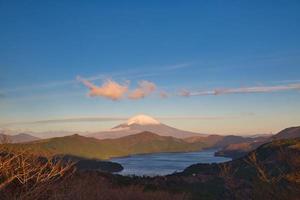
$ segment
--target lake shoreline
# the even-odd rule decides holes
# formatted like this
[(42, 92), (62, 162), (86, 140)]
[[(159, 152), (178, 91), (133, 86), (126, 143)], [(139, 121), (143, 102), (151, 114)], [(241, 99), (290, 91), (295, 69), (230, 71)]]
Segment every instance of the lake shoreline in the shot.
[(163, 152), (157, 153), (137, 154), (124, 157), (110, 159), (110, 161), (120, 163), (124, 168), (122, 171), (117, 173), (118, 174), (128, 176), (132, 175), (135, 176), (154, 176), (167, 175), (178, 172), (183, 171), (187, 167), (194, 164), (203, 163), (218, 163), (225, 162), (233, 160), (230, 158), (215, 156), (215, 152), (216, 152), (220, 149), (218, 148), (205, 149), (205, 150), (189, 152)]
[[(138, 156), (148, 155), (157, 154), (161, 154), (165, 153), (170, 154), (185, 153), (200, 152), (208, 150), (217, 150), (216, 152), (222, 149), (220, 148), (204, 148), (199, 150), (193, 151), (181, 151), (165, 152), (157, 152), (145, 153), (129, 154), (131, 155), (121, 156), (111, 157), (107, 159), (104, 160), (106, 161), (110, 161), (114, 159), (129, 158), (129, 157)], [(215, 157), (225, 157), (227, 156), (225, 156), (217, 155), (216, 153)], [(227, 158), (231, 158), (229, 157), (227, 157)]]

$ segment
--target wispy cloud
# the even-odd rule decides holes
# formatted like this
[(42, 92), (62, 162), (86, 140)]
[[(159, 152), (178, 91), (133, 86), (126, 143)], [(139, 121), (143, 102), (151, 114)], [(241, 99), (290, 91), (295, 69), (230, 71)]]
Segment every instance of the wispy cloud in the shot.
[[(123, 85), (111, 80), (107, 80), (99, 87), (95, 86), (94, 84), (87, 80), (81, 78), (77, 79), (84, 84), (84, 85), (90, 89), (89, 96), (101, 96), (109, 99), (116, 100), (120, 100), (124, 95), (129, 99), (136, 100), (144, 98), (148, 96), (156, 90), (157, 86), (153, 82), (147, 81), (140, 81), (137, 88), (132, 90), (129, 89), (129, 82), (125, 85)], [(300, 90), (300, 83), (293, 83), (293, 84), (266, 86), (236, 87), (238, 88), (224, 88), (218, 89), (197, 91), (184, 89), (179, 91), (177, 94), (171, 93), (165, 91), (161, 91), (156, 93), (159, 97), (164, 98), (175, 96), (181, 96), (185, 97), (196, 96), (221, 95), (232, 94), (262, 93), (267, 93), (287, 91), (294, 90)]]
[(169, 94), (165, 91), (160, 91), (159, 94), (160, 98), (164, 98), (162, 99), (167, 98), (169, 97)]
[(85, 79), (90, 81), (101, 80), (109, 78), (119, 79), (120, 78), (132, 79), (139, 78), (147, 77), (160, 76), (164, 74), (165, 72), (169, 72), (181, 70), (194, 66), (194, 63), (188, 62), (190, 63), (182, 63), (169, 65), (165, 65), (157, 66), (159, 65), (149, 66), (145, 66), (137, 68), (132, 68), (128, 70), (124, 71), (119, 71), (107, 74), (98, 74), (93, 76), (85, 77)]
[[(119, 71), (105, 73), (101, 73), (91, 76), (84, 77), (84, 79), (90, 81), (100, 80), (113, 79), (111, 78), (118, 79), (120, 78), (123, 79), (139, 78), (146, 77), (162, 75), (162, 72), (173, 71), (178, 70), (192, 66), (192, 63), (178, 63), (180, 64), (166, 65), (156, 65), (149, 67), (143, 67), (142, 71), (140, 66), (139, 68), (130, 68), (133, 70)], [(0, 88), (0, 90), (3, 94), (12, 93), (23, 92), (37, 90), (45, 90), (45, 89), (49, 90), (54, 88), (66, 86), (74, 84), (78, 83), (77, 82), (77, 81), (73, 79), (74, 80), (62, 80), (52, 81), (44, 83), (39, 83), (31, 85), (21, 85), (17, 87), (11, 88)]]
[(76, 82), (76, 80), (62, 80), (60, 81), (54, 81), (46, 83), (37, 84), (33, 85), (20, 86), (15, 88), (2, 89), (0, 90), (4, 93), (18, 92), (23, 91), (30, 91), (40, 89), (49, 89), (57, 87), (61, 87), (67, 85), (75, 84)]
[(295, 90), (300, 90), (300, 83), (295, 84), (280, 85), (272, 86), (258, 86), (248, 87), (232, 88), (218, 89), (203, 91), (194, 91), (184, 90), (178, 93), (179, 96), (183, 96), (187, 97), (192, 96), (197, 96), (216, 95), (235, 94), (254, 93), (267, 93), (284, 91)]
[(182, 96), (187, 97), (191, 95), (191, 92), (188, 90), (184, 89), (179, 92), (179, 96)]
[(293, 80), (282, 80), (274, 81), (274, 83), (299, 83), (300, 81), (300, 80), (295, 80), (297, 79)]
[(128, 119), (125, 117), (111, 117), (107, 116), (109, 117), (84, 117), (72, 118), (58, 119), (40, 120), (29, 122), (24, 122), (22, 123), (33, 124), (43, 124), (60, 123), (64, 123), (81, 122), (98, 122), (115, 121), (120, 121)]
[(163, 67), (163, 70), (167, 71), (170, 70), (174, 70), (186, 68), (190, 67), (194, 64), (192, 63), (179, 63), (181, 64), (177, 64)]
[[(20, 125), (33, 124), (31, 125), (38, 124), (36, 125), (43, 124), (49, 124), (66, 123), (70, 123), (91, 122), (118, 122), (122, 122), (127, 120), (130, 116), (101, 116), (99, 117), (77, 117), (67, 118), (47, 119), (43, 120), (27, 121), (20, 121), (1, 124), (1, 127), (8, 127), (16, 125)], [(162, 120), (219, 120), (231, 118), (237, 118), (245, 116), (243, 115), (245, 114), (240, 114), (238, 115), (218, 116), (187, 116), (189, 115), (183, 116), (159, 116), (155, 117), (155, 119)]]
[(103, 116), (101, 117), (80, 117), (66, 118), (48, 119), (43, 120), (27, 121), (18, 121), (6, 123), (1, 124), (0, 127), (9, 127), (17, 125), (27, 125), (33, 124), (31, 125), (37, 124), (35, 125), (42, 124), (48, 124), (67, 123), (71, 123), (90, 122), (98, 122), (121, 121), (128, 119), (127, 117), (113, 116)]
[(157, 117), (157, 119), (162, 120), (217, 120), (230, 118), (237, 117), (235, 116), (164, 116), (160, 117)]

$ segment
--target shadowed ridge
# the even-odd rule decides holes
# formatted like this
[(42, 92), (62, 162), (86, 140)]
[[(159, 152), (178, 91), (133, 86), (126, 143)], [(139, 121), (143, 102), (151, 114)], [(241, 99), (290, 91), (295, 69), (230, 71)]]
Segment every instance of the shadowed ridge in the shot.
[(287, 128), (281, 131), (272, 137), (274, 139), (280, 139), (295, 138), (300, 137), (300, 126), (296, 126), (298, 127), (293, 127)]

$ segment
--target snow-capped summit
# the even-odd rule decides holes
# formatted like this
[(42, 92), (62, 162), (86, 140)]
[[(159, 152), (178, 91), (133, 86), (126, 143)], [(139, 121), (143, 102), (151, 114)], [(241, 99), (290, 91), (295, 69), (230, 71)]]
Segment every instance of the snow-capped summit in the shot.
[(194, 136), (199, 136), (200, 134), (188, 131), (180, 130), (166, 125), (149, 116), (145, 115), (138, 115), (130, 118), (125, 122), (119, 125), (118, 125), (107, 131), (99, 132), (91, 134), (88, 136), (93, 137), (98, 139), (117, 138), (139, 133), (146, 131), (151, 132), (157, 134), (161, 136), (171, 136), (177, 138), (182, 138)]
[(134, 116), (128, 119), (126, 124), (130, 126), (130, 125), (134, 124), (143, 125), (158, 124), (160, 124), (160, 122), (149, 116), (145, 115), (137, 115), (135, 116)]

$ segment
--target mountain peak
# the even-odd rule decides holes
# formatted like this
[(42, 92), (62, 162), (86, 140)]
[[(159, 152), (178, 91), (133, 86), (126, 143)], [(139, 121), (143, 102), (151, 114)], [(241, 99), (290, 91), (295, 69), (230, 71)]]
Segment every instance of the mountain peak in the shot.
[(145, 115), (137, 115), (135, 116), (134, 116), (128, 119), (126, 124), (129, 125), (137, 124), (140, 125), (145, 125), (156, 124), (160, 124), (160, 122), (149, 116)]
[(107, 131), (90, 134), (89, 136), (92, 137), (99, 139), (116, 138), (118, 138), (130, 135), (136, 134), (147, 131), (161, 136), (171, 136), (177, 138), (182, 138), (194, 136), (199, 136), (199, 134), (197, 133), (186, 131), (181, 130), (169, 126), (159, 122), (159, 121), (149, 116), (145, 115), (138, 115), (130, 118), (125, 122), (119, 125), (118, 125)]

